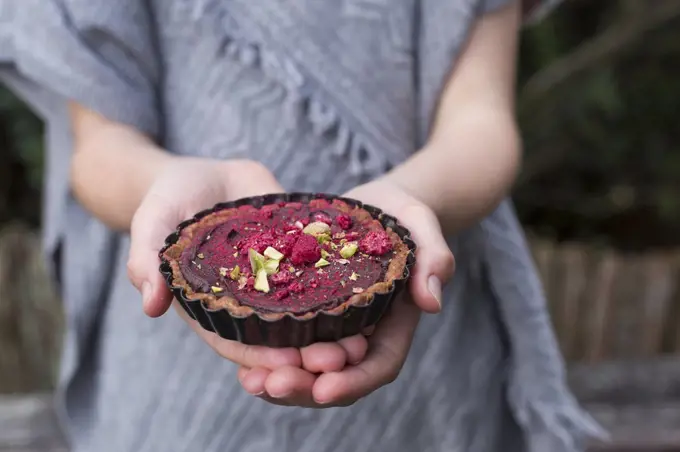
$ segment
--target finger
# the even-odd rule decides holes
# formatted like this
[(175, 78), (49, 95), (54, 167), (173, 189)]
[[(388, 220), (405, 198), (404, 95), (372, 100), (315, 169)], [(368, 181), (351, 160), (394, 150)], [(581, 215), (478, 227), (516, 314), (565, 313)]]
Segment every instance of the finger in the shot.
[(257, 398), (261, 399), (273, 405), (284, 406), (288, 407), (293, 405), (286, 400), (284, 399), (277, 399), (273, 398), (270, 396), (265, 392), (263, 394), (257, 395)]
[(368, 345), (365, 337), (361, 335), (356, 335), (350, 337), (344, 338), (335, 343), (319, 343), (313, 344), (300, 350), (304, 369), (310, 372), (315, 373), (333, 372), (341, 370), (348, 364), (357, 364), (364, 358)]
[(345, 350), (347, 357), (347, 363), (351, 365), (355, 365), (361, 362), (365, 357), (368, 347), (368, 343), (366, 337), (363, 335), (354, 335), (356, 336), (347, 337), (338, 341), (338, 344)]
[(131, 224), (131, 241), (129, 257), (127, 265), (128, 275), (133, 284), (142, 294), (144, 312), (151, 317), (157, 317), (165, 313), (169, 307), (172, 300), (172, 296), (159, 270), (160, 260), (158, 254), (167, 236), (172, 233), (176, 225), (181, 219), (174, 218), (170, 212), (174, 211), (161, 197), (148, 195), (135, 214)]
[(316, 402), (322, 405), (339, 405), (351, 403), (365, 396), (396, 379), (408, 353), (414, 332), (419, 319), (419, 308), (401, 298), (394, 302), (393, 308), (388, 315), (377, 327), (375, 333), (370, 337), (368, 354), (360, 364), (346, 368), (342, 371), (324, 374), (318, 377), (313, 388), (313, 397)]
[(410, 230), (412, 237), (418, 246), (416, 253), (416, 264), (413, 270), (410, 285), (411, 294), (416, 305), (426, 312), (433, 313), (439, 312), (442, 307), (442, 287), (453, 275), (455, 267), (455, 261), (452, 253), (444, 237), (438, 220), (433, 212), (424, 206), (412, 205), (403, 209), (400, 221)]
[(313, 373), (332, 372), (341, 370), (347, 362), (347, 352), (340, 344), (333, 342), (320, 342), (300, 349), (300, 353), (302, 360), (302, 367), (306, 370)]
[(355, 401), (345, 402), (333, 404), (327, 404), (321, 405), (311, 400), (307, 402), (303, 403), (296, 400), (282, 399), (277, 399), (270, 396), (266, 392), (257, 396), (257, 397), (269, 403), (274, 405), (291, 407), (292, 406), (298, 406), (306, 408), (323, 409), (333, 408), (338, 407), (344, 407), (351, 406)]
[(240, 367), (238, 373), (238, 377), (241, 384), (244, 389), (247, 392), (252, 395), (259, 396), (265, 394), (265, 383), (272, 371), (264, 368), (250, 368)]
[(206, 343), (217, 353), (222, 357), (231, 361), (237, 364), (251, 369), (260, 367), (272, 370), (287, 366), (301, 367), (302, 362), (299, 350), (295, 348), (272, 348), (261, 346), (246, 345), (238, 342), (229, 340), (222, 338), (216, 334), (204, 329), (194, 320), (189, 317), (178, 302), (173, 303), (177, 312)]
[(243, 366), (239, 366), (237, 373), (237, 377), (240, 383), (241, 382), (242, 383), (245, 376), (251, 369), (247, 367)]
[(272, 372), (267, 378), (265, 384), (265, 392), (272, 398), (289, 405), (308, 407), (316, 405), (312, 397), (312, 389), (317, 378), (312, 374), (302, 369), (294, 367), (284, 367)]
[(286, 366), (301, 367), (301, 359), (299, 351), (294, 348), (285, 348), (279, 349), (260, 346), (247, 345), (234, 341), (227, 340), (220, 337), (213, 333), (205, 331), (198, 325), (201, 330), (200, 334), (208, 344), (212, 348), (222, 357), (240, 365), (252, 368), (261, 367), (273, 370)]

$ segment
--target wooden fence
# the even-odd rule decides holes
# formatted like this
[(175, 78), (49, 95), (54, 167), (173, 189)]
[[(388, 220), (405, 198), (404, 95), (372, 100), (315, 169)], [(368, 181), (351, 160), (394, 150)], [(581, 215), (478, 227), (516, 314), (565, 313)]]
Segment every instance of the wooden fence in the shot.
[(597, 362), (613, 360), (645, 359), (664, 354), (680, 354), (680, 251), (634, 255), (619, 254), (611, 250), (575, 244), (555, 244), (539, 240), (531, 240), (532, 248), (548, 298), (552, 318), (564, 354), (570, 362)]
[(0, 393), (14, 392), (45, 391), (51, 389), (55, 378), (59, 355), (62, 326), (62, 307), (50, 279), (46, 274), (40, 249), (40, 239), (36, 233), (18, 224), (0, 230)]

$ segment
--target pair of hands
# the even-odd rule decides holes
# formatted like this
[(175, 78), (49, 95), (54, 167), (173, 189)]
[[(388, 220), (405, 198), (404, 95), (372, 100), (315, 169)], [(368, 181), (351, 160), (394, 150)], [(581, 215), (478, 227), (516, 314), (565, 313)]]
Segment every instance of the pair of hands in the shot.
[(224, 339), (203, 329), (174, 302), (159, 271), (158, 253), (166, 238), (178, 224), (198, 211), (228, 200), (285, 191), (268, 170), (258, 163), (245, 160), (219, 161), (173, 156), (174, 161), (157, 177), (134, 216), (131, 227), (131, 246), (128, 267), (129, 278), (142, 294), (145, 314), (154, 317), (162, 315), (174, 304), (176, 310), (203, 340), (221, 356), (239, 365), (238, 378), (246, 392), (275, 404), (309, 407), (347, 406), (396, 379), (408, 353), (421, 311), (436, 313), (441, 310), (442, 285), (451, 278), (454, 270), (454, 259), (447, 245), (435, 214), (427, 207), (393, 183), (381, 180), (357, 187), (344, 195), (375, 206), (396, 217), (409, 229), (418, 246), (417, 259), (407, 295), (395, 300), (389, 313), (374, 330), (333, 343), (317, 343), (301, 349), (290, 348), (282, 349), (246, 345)]

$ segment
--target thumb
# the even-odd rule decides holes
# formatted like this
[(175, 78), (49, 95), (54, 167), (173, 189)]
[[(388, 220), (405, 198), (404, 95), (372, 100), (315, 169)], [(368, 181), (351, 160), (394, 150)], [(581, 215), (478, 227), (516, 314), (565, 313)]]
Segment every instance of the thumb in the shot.
[(165, 207), (159, 198), (147, 197), (139, 207), (133, 218), (131, 226), (131, 244), (127, 266), (129, 279), (142, 295), (144, 313), (152, 317), (157, 317), (165, 313), (171, 305), (172, 295), (168, 288), (162, 275), (159, 271), (160, 261), (158, 254), (167, 236), (172, 233), (176, 226), (176, 221), (169, 214), (172, 210)]
[(442, 287), (453, 275), (455, 268), (455, 262), (454, 257), (444, 237), (437, 217), (429, 208), (419, 205), (413, 205), (406, 208), (400, 221), (410, 230), (412, 238), (417, 243), (416, 264), (413, 270), (410, 285), (410, 291), (415, 304), (425, 312), (438, 313), (442, 307)]

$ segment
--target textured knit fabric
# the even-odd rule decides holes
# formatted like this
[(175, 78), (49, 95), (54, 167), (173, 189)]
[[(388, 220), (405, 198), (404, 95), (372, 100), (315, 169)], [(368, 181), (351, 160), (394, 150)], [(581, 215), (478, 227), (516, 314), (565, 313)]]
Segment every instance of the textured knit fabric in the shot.
[(0, 77), (47, 121), (48, 169), (45, 194), (45, 247), (61, 284), (68, 325), (58, 401), (75, 451), (121, 452), (182, 451), (228, 452), (359, 451), (574, 452), (599, 429), (580, 409), (565, 386), (563, 365), (550, 325), (540, 284), (510, 203), (506, 201), (481, 224), (450, 240), (459, 267), (454, 280), (445, 290), (444, 313), (422, 319), (407, 362), (398, 380), (350, 407), (322, 410), (276, 407), (244, 393), (236, 380), (236, 366), (217, 357), (174, 313), (152, 320), (142, 314), (139, 295), (127, 280), (125, 267), (130, 237), (114, 233), (83, 210), (68, 192), (68, 170), (71, 147), (65, 100), (72, 99), (116, 121), (130, 124), (156, 138), (169, 152), (222, 159), (245, 157), (263, 162), (289, 190), (342, 192), (380, 175), (415, 152), (427, 136), (441, 87), (477, 18), (505, 4), (507, 0), (266, 0), (0, 0)]

